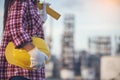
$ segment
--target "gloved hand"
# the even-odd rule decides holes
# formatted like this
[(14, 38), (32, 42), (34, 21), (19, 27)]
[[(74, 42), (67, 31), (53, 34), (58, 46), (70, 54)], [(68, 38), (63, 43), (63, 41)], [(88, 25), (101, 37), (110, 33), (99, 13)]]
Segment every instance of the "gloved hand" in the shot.
[(39, 10), (39, 14), (41, 18), (44, 23), (46, 22), (47, 18), (46, 6), (48, 5), (49, 7), (50, 4), (45, 2), (41, 3), (43, 4), (43, 9)]
[(35, 48), (31, 50), (28, 52), (30, 55), (31, 65), (29, 66), (35, 70), (40, 68), (44, 66), (45, 64), (45, 62), (48, 58), (46, 55), (37, 48), (35, 46)]

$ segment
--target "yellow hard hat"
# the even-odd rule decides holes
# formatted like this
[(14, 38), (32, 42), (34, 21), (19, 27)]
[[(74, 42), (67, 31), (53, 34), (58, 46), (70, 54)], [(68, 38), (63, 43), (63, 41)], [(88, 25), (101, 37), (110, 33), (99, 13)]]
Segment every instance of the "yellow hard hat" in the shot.
[[(13, 43), (11, 41), (7, 46), (5, 52), (6, 60), (7, 58), (8, 63), (21, 67), (25, 69), (32, 70), (32, 68), (30, 68), (30, 62), (31, 64), (30, 60), (30, 56), (27, 52), (26, 50), (22, 49), (15, 49), (15, 47)], [(34, 37), (32, 37), (33, 42), (32, 43), (41, 51), (45, 53), (48, 57), (49, 58), (46, 62), (47, 64), (50, 58), (50, 53), (48, 48), (44, 40), (40, 38)]]

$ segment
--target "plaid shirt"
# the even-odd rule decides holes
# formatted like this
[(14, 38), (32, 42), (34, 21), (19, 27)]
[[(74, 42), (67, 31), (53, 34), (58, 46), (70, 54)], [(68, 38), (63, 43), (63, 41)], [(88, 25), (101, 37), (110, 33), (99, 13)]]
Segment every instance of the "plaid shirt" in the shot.
[(8, 79), (12, 76), (20, 75), (18, 76), (23, 76), (29, 79), (34, 80), (45, 80), (45, 67), (41, 68), (43, 69), (37, 70), (26, 70), (10, 64), (8, 64), (6, 60), (4, 55), (5, 49), (8, 43), (11, 41), (13, 42), (16, 48), (17, 48), (26, 43), (27, 42), (31, 42), (32, 40), (31, 41), (31, 36), (37, 36), (41, 38), (44, 38), (43, 30), (42, 26), (42, 22), (40, 16), (38, 14), (37, 6), (34, 1), (37, 1), (35, 0), (14, 0), (14, 1), (10, 6), (8, 12), (8, 14), (7, 21), (5, 26), (3, 38), (0, 50), (0, 80), (10, 80)]

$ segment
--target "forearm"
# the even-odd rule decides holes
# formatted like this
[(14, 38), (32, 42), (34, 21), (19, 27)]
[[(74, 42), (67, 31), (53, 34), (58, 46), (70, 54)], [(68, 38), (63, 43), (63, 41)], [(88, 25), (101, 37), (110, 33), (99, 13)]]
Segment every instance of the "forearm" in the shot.
[(33, 49), (34, 48), (36, 47), (30, 42), (28, 43), (26, 43), (22, 48), (26, 50), (27, 52)]

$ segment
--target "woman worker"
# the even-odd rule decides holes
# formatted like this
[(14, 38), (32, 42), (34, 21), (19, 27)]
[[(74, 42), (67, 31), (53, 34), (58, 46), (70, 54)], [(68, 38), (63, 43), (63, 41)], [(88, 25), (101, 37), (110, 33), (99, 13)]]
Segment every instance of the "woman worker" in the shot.
[[(48, 58), (46, 55), (35, 47), (33, 43), (32, 45), (32, 36), (36, 36), (40, 38), (44, 39), (43, 24), (45, 22), (46, 18), (45, 14), (41, 14), (43, 12), (45, 12), (46, 8), (45, 9), (46, 4), (43, 4), (44, 8), (43, 7), (43, 11), (41, 11), (40, 15), (38, 13), (37, 2), (40, 0), (5, 0), (4, 9), (4, 25), (3, 34), (3, 38), (0, 50), (0, 80), (45, 80), (45, 66), (44, 68), (45, 62)], [(24, 49), (28, 52), (30, 56), (30, 60), (31, 62), (30, 67), (34, 69), (33, 70), (29, 70), (25, 69), (19, 67), (8, 63), (5, 57), (5, 50), (8, 43), (12, 41), (14, 44), (15, 48), (20, 49), (18, 48), (22, 48)]]

